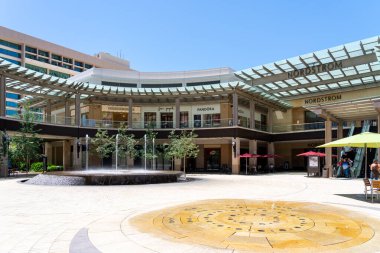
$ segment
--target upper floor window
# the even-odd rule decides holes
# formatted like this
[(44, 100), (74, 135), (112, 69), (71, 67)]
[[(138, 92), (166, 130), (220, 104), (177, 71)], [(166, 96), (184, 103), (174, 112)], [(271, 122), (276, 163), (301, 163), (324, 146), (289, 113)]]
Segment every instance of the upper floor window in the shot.
[(45, 57), (49, 57), (49, 52), (44, 51), (42, 50), (38, 50), (38, 54)]
[(26, 46), (25, 49), (28, 53), (29, 52), (36, 54), (37, 53), (37, 49), (35, 48), (31, 48), (33, 47)]
[(0, 38), (0, 44), (7, 47), (19, 50), (21, 50), (21, 45), (13, 43), (8, 41), (2, 40)]

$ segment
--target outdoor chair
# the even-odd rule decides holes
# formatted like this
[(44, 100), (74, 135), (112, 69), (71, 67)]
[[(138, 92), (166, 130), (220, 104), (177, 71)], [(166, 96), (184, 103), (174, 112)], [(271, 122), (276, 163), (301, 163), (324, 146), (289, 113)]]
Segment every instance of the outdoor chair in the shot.
[(378, 196), (380, 192), (380, 181), (378, 180), (372, 180), (371, 194), (372, 200), (372, 204), (373, 202), (373, 196), (375, 192), (376, 194), (376, 199), (378, 199)]
[(370, 180), (367, 178), (363, 178), (364, 186), (364, 192), (366, 200), (367, 198), (368, 193), (371, 193), (372, 186)]

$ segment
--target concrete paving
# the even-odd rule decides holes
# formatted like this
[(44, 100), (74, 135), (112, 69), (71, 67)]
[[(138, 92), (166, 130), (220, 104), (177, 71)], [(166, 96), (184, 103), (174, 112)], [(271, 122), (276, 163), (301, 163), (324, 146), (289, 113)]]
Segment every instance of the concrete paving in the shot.
[[(373, 237), (358, 244), (342, 249), (334, 249), (334, 251), (351, 252), (380, 252), (380, 243), (378, 238), (380, 229), (377, 224), (380, 220), (380, 199), (372, 203), (364, 199), (362, 180), (307, 178), (304, 173), (288, 173), (252, 176), (216, 175), (189, 175), (190, 181), (166, 184), (109, 186), (39, 186), (19, 183), (19, 179), (0, 180), (0, 252), (69, 252), (73, 253), (80, 252), (233, 252), (234, 249), (225, 249), (196, 242), (184, 242), (146, 231), (130, 222), (142, 214), (183, 205), (198, 201), (233, 199), (252, 201), (265, 201), (312, 202), (347, 210), (347, 214), (363, 218), (373, 232)], [(235, 252), (246, 252), (238, 248)]]

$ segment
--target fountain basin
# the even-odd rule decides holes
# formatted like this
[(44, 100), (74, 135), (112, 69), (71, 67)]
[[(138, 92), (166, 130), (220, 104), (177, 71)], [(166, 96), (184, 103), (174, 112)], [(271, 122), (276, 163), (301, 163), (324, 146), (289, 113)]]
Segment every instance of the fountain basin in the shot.
[(122, 185), (145, 184), (168, 183), (173, 182), (177, 182), (184, 173), (180, 171), (171, 171), (149, 170), (88, 170), (84, 171), (70, 171), (50, 172), (46, 175), (65, 176), (80, 177), (85, 179), (85, 185)]

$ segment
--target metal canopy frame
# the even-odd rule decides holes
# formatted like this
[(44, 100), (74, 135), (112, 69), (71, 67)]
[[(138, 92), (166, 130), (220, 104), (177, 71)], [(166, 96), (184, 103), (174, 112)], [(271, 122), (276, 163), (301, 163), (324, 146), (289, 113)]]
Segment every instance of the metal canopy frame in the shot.
[(40, 103), (44, 99), (50, 99), (60, 101), (64, 99), (74, 100), (75, 94), (80, 93), (80, 100), (87, 100), (93, 98), (99, 100), (103, 97), (105, 100), (128, 101), (129, 98), (148, 101), (152, 99), (169, 100), (181, 97), (196, 101), (201, 99), (221, 97), (235, 92), (239, 92), (256, 99), (279, 110), (285, 110), (291, 108), (290, 104), (245, 83), (240, 81), (198, 86), (169, 88), (138, 88), (118, 87), (80, 82), (73, 82), (68, 80), (37, 72), (11, 63), (5, 60), (0, 58), (0, 75), (6, 76), (6, 89), (10, 91), (22, 94), (27, 96), (20, 100), (21, 103), (28, 101), (31, 103)]
[[(371, 38), (303, 55), (284, 60), (251, 68), (235, 72), (235, 75), (240, 79), (261, 91), (269, 94), (283, 100), (292, 100), (306, 95), (311, 96), (325, 91), (336, 92), (343, 88), (357, 87), (366, 88), (367, 85), (379, 83), (380, 79), (380, 40), (380, 36), (376, 36)], [(313, 68), (335, 62), (341, 62), (342, 67), (328, 71), (328, 70), (292, 77), (290, 73), (308, 68)]]

